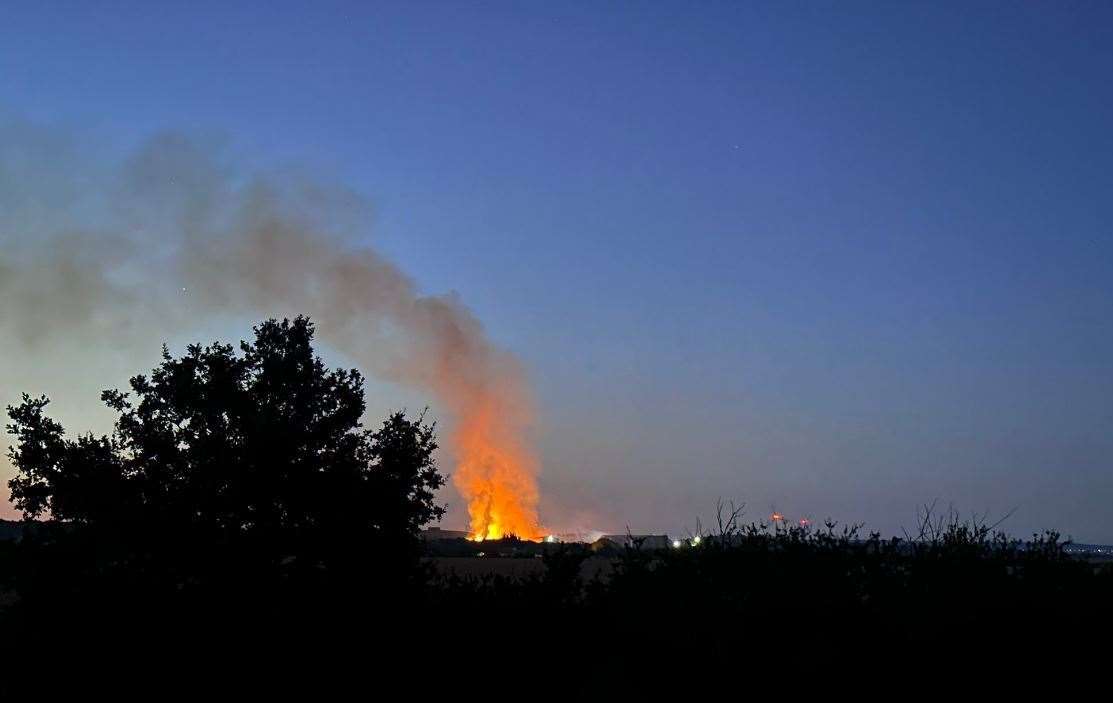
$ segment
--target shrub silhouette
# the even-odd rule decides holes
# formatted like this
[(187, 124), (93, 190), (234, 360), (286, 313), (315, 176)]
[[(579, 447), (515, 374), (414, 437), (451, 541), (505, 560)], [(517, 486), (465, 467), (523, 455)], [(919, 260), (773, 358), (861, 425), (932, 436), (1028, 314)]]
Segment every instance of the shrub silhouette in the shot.
[[(574, 545), (545, 553), (545, 573), (524, 578), (444, 576), (433, 593), (431, 618), (450, 623), (452, 632), (507, 632), (537, 660), (570, 671), (559, 682), (574, 695), (586, 698), (709, 692), (728, 694), (752, 681), (790, 682), (801, 675), (831, 681), (848, 676), (860, 685), (879, 686), (909, 675), (909, 668), (944, 680), (965, 673), (991, 674), (999, 661), (1017, 662), (1060, 642), (1075, 656), (1113, 625), (1113, 569), (1068, 555), (1057, 533), (1039, 534), (1026, 541), (1011, 539), (979, 519), (961, 520), (952, 511), (928, 529), (903, 539), (887, 539), (829, 521), (820, 527), (739, 522), (740, 510), (732, 507), (718, 532), (702, 533), (682, 547), (652, 550), (633, 543), (611, 558)], [(611, 566), (602, 577), (594, 569), (580, 570), (586, 560), (604, 560)]]

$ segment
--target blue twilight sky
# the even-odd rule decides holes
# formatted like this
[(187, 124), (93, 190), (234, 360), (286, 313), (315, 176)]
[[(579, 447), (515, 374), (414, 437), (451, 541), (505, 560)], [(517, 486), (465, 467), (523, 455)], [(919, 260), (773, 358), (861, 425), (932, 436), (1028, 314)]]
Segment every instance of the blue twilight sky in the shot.
[[(431, 293), (457, 290), (501, 344), (522, 356), (537, 391), (545, 520), (560, 527), (679, 531), (712, 513), (717, 496), (746, 501), (753, 519), (771, 512), (862, 521), (889, 534), (912, 522), (917, 504), (937, 499), (965, 511), (1017, 512), (1006, 525), (1017, 534), (1054, 526), (1084, 541), (1113, 540), (1113, 3), (1066, 2), (856, 3), (847, 2), (161, 3), (7, 3), (0, 19), (0, 111), (43, 123), (80, 126), (123, 145), (167, 129), (220, 135), (261, 160), (309, 164), (362, 191), (376, 208), (371, 240)], [(458, 508), (445, 522), (463, 524)]]

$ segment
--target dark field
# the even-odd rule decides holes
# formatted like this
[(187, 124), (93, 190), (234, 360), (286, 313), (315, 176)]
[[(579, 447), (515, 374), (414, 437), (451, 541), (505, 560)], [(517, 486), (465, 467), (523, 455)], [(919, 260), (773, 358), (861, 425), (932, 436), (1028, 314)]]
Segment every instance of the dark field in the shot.
[[(543, 576), (546, 568), (541, 556), (516, 558), (490, 557), (428, 557), (425, 561), (433, 566), (439, 574), (446, 575), (450, 574), (465, 578), (502, 577), (517, 579)], [(585, 559), (580, 567), (580, 577), (587, 580), (597, 577), (606, 577), (613, 571), (615, 558), (602, 556), (593, 556)]]

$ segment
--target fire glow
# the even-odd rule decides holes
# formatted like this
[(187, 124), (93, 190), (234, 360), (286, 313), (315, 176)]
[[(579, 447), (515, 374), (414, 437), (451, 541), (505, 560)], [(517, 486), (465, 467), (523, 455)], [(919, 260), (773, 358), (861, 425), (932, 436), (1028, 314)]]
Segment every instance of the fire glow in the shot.
[(468, 504), (471, 540), (499, 539), (511, 535), (538, 542), (547, 535), (540, 525), (537, 508), (539, 497), (536, 476), (537, 461), (531, 449), (511, 432), (494, 412), (479, 410), (459, 418), (452, 440), (457, 453), (457, 470), (453, 477), (457, 489)]

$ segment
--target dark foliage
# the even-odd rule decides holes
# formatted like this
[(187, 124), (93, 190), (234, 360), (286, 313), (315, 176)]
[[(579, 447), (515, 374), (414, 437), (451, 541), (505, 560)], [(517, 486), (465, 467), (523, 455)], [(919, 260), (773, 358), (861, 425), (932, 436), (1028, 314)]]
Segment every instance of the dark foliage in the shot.
[(360, 595), (414, 599), (421, 581), (419, 528), (444, 513), (433, 494), (444, 483), (434, 461), (434, 427), (394, 413), (375, 431), (359, 426), (365, 407), (362, 376), (356, 371), (328, 370), (312, 349), (314, 328), (307, 319), (263, 322), (237, 352), (229, 345), (191, 346), (180, 359), (164, 351), (162, 363), (149, 374), (131, 378), (130, 392), (106, 391), (102, 398), (118, 417), (111, 436), (67, 438), (61, 425), (46, 415), (47, 399), (24, 396), (22, 404), (8, 409), (15, 442), (9, 456), (18, 473), (10, 483), (14, 504), (32, 519), (20, 542), (6, 544), (0, 589), (16, 596), (17, 605), (6, 609), (4, 624), (30, 637), (58, 628), (79, 638), (128, 627), (187, 632), (192, 628), (244, 630), (282, 615), (285, 627), (320, 617), (325, 610), (367, 603)]
[[(503, 631), (541, 667), (575, 672), (559, 679), (563, 690), (580, 697), (715, 693), (730, 693), (758, 682), (797, 689), (805, 681), (826, 686), (839, 682), (878, 687), (931, 673), (933, 686), (971, 675), (1007, 684), (1020, 675), (1030, 681), (1058, 678), (1057, 667), (1016, 668), (1056, 647), (1081, 670), (1090, 656), (1110, 652), (1105, 636), (1113, 625), (1113, 567), (1071, 557), (1056, 533), (1045, 533), (1023, 542), (1009, 538), (978, 520), (961, 521), (953, 513), (936, 522), (929, 508), (924, 517), (931, 526), (908, 538), (886, 540), (829, 522), (821, 528), (738, 523), (739, 511), (733, 511), (715, 533), (704, 533), (677, 549), (647, 550), (634, 543), (614, 559), (594, 555), (584, 546), (569, 545), (545, 552), (545, 571), (523, 578), (445, 576), (431, 595), (431, 611), (458, 632)], [(605, 560), (605, 570), (591, 567)]]

